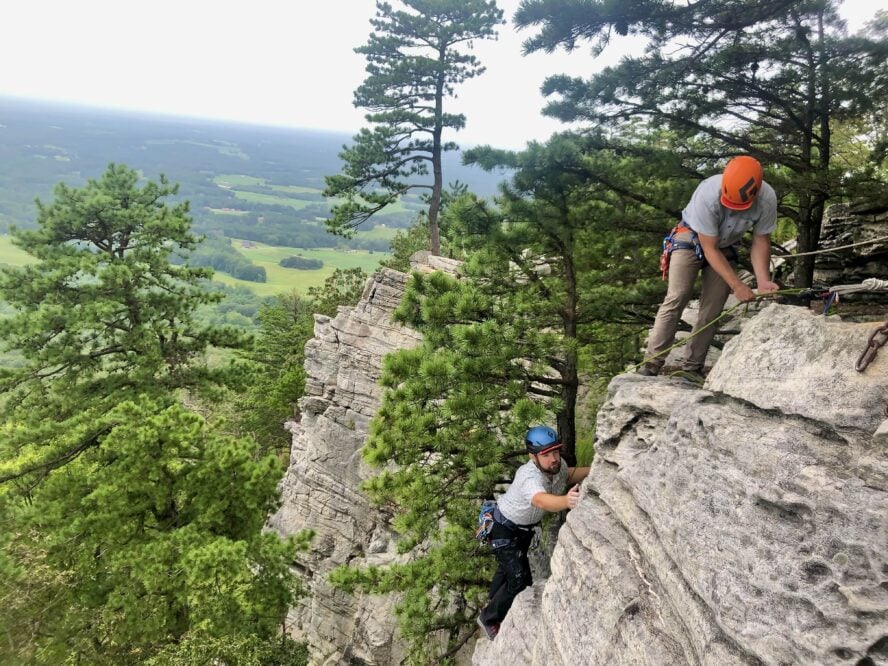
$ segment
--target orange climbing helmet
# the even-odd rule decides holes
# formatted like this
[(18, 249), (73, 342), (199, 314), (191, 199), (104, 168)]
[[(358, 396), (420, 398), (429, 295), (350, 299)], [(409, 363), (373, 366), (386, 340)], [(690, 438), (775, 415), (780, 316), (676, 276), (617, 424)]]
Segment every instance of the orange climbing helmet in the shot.
[(755, 199), (761, 188), (763, 177), (762, 167), (758, 160), (750, 156), (739, 156), (730, 160), (725, 168), (722, 176), (721, 195), (720, 200), (722, 205), (733, 210), (746, 210), (754, 203)]

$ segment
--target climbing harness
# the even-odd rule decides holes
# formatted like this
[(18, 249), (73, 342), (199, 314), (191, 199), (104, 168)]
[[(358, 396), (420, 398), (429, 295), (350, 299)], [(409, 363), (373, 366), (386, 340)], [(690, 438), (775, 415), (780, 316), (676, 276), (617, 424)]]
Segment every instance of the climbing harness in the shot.
[[(693, 250), (697, 259), (701, 261), (704, 257), (702, 246), (700, 245), (697, 233), (683, 222), (679, 222), (664, 238), (663, 243), (663, 250), (660, 263), (662, 280), (667, 280), (668, 276), (669, 266), (672, 252), (677, 249), (686, 249)], [(677, 240), (676, 236), (680, 234), (685, 234), (689, 232), (692, 241), (681, 240)]]
[[(668, 274), (672, 251), (678, 249), (693, 250), (697, 259), (706, 263), (705, 255), (697, 233), (683, 222), (679, 222), (663, 239), (663, 250), (660, 263), (661, 277), (665, 282), (668, 278)], [(735, 246), (730, 246), (719, 248), (729, 262), (736, 262), (738, 257)], [(677, 235), (690, 233), (690, 241), (676, 239)]]
[(863, 372), (869, 365), (875, 357), (879, 349), (888, 342), (888, 320), (883, 325), (875, 329), (870, 336), (866, 348), (858, 359), (855, 365), (855, 369), (859, 372)]

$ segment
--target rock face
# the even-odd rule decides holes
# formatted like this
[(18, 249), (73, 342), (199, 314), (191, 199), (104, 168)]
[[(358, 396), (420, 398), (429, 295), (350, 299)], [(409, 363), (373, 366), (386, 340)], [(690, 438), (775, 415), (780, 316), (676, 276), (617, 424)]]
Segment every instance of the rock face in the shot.
[(702, 389), (677, 379), (623, 375), (612, 381), (608, 400), (598, 414), (596, 458), (579, 504), (562, 527), (551, 563), (552, 575), (518, 596), (496, 640), (477, 642), (473, 664), (621, 665), (840, 664), (865, 666), (888, 665), (888, 424), (884, 421), (888, 392), (888, 346), (862, 374), (853, 367), (874, 326), (825, 320), (800, 308), (772, 305), (757, 315), (726, 348)]
[[(888, 236), (888, 207), (860, 203), (856, 204), (835, 204), (828, 208), (821, 236), (821, 249), (828, 250)], [(858, 283), (868, 277), (885, 278), (888, 274), (888, 240), (875, 244), (864, 245), (854, 248), (819, 254), (816, 259), (814, 277), (815, 281), (832, 285)]]
[(288, 622), (293, 634), (310, 642), (314, 663), (338, 664), (345, 663), (387, 664), (399, 662), (402, 656), (396, 637), (391, 598), (349, 596), (330, 587), (326, 577), (333, 568), (348, 563), (359, 565), (388, 563), (395, 558), (393, 538), (384, 515), (370, 505), (357, 488), (373, 472), (363, 463), (359, 450), (366, 441), (370, 421), (380, 405), (382, 389), (377, 385), (385, 353), (417, 345), (420, 339), (419, 333), (392, 323), (391, 314), (400, 301), (409, 275), (382, 268), (368, 283), (356, 308), (341, 308), (334, 319), (318, 315), (315, 319), (315, 336), (305, 347), (307, 379), (306, 396), (300, 400), (301, 422), (289, 424), (294, 435), (289, 468), (282, 484), (282, 507), (269, 521), (271, 528), (286, 536), (308, 528), (316, 532), (310, 552), (300, 557), (299, 564), (309, 595), (290, 612)]

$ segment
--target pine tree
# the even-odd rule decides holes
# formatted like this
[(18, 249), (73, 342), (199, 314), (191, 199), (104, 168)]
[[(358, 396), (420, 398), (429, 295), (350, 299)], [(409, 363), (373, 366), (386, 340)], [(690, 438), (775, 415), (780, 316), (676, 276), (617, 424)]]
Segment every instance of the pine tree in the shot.
[(164, 179), (139, 186), (136, 171), (113, 163), (100, 178), (77, 190), (59, 184), (52, 205), (39, 204), (38, 229), (13, 232), (15, 242), (35, 257), (34, 264), (0, 271), (0, 293), (15, 313), (0, 324), (0, 339), (24, 358), (21, 367), (4, 370), (0, 383), (4, 408), (0, 449), (0, 518), (2, 529), (0, 624), (9, 631), (1, 649), (4, 659), (38, 663), (134, 663), (176, 652), (181, 641), (193, 645), (222, 640), (258, 644), (273, 637), (295, 592), (286, 564), (295, 546), (260, 530), (278, 500), (276, 485), (283, 470), (274, 457), (260, 455), (253, 440), (224, 437), (184, 404), (220, 395), (220, 388), (239, 384), (242, 371), (236, 366), (207, 366), (207, 348), (242, 348), (247, 341), (230, 330), (200, 327), (193, 318), (197, 307), (217, 299), (202, 288), (208, 270), (170, 265), (170, 255), (194, 248), (186, 203), (169, 206), (162, 199), (177, 192)]
[(227, 402), (232, 403), (240, 433), (249, 433), (259, 442), (263, 450), (274, 451), (284, 459), (289, 451), (292, 435), (283, 424), (295, 417), (297, 401), (303, 394), (305, 385), (304, 345), (314, 334), (314, 313), (317, 309), (314, 302), (295, 293), (279, 295), (261, 305), (258, 313), (259, 327), (255, 342), (247, 357), (252, 363), (248, 387)]
[[(627, 178), (615, 156), (590, 154), (583, 139), (565, 134), (515, 153), (483, 148), (467, 152), (467, 158), (489, 168), (508, 166), (516, 171), (494, 207), (466, 193), (449, 204), (446, 215), (448, 229), (470, 253), (460, 280), (438, 273), (413, 276), (395, 318), (423, 332), (422, 345), (386, 357), (382, 383), (386, 388), (383, 404), (373, 422), (363, 457), (383, 470), (364, 485), (371, 499), (394, 513), (402, 551), (411, 555), (409, 563), (365, 570), (341, 569), (333, 580), (346, 588), (403, 594), (398, 610), (402, 633), (410, 640), (418, 663), (452, 654), (474, 630), (474, 617), (485, 602), (492, 558), (471, 540), (478, 504), (511, 480), (515, 468), (527, 458), (521, 440), (529, 424), (556, 422), (565, 445), (565, 456), (573, 461), (576, 438), (576, 408), (581, 355), (592, 350), (611, 364), (593, 371), (609, 378), (629, 354), (638, 354), (634, 337), (612, 341), (626, 330), (637, 333), (648, 321), (636, 315), (654, 308), (661, 294), (654, 266), (655, 245), (638, 241), (651, 234), (644, 221), (657, 212), (622, 197), (599, 183), (598, 174), (607, 174), (613, 184)], [(625, 224), (639, 223), (641, 232), (615, 229), (614, 218), (619, 209)]]
[[(846, 35), (834, 1), (812, 3), (764, 0), (740, 3), (723, 0), (699, 0), (688, 3), (629, 3), (606, 0), (524, 0), (515, 18), (518, 27), (541, 26), (540, 32), (525, 42), (526, 51), (576, 48), (578, 41), (593, 40), (596, 50), (605, 49), (614, 33), (640, 35), (649, 41), (643, 56), (629, 57), (586, 80), (554, 75), (544, 85), (544, 93), (556, 96), (544, 112), (566, 121), (585, 120), (595, 125), (618, 129), (631, 119), (645, 119), (674, 131), (677, 150), (685, 150), (689, 142), (708, 143), (708, 149), (697, 153), (691, 168), (715, 172), (731, 154), (749, 153), (766, 165), (767, 177), (781, 196), (780, 213), (795, 223), (801, 253), (817, 249), (824, 210), (828, 201), (872, 191), (874, 172), (869, 169), (851, 175), (836, 153), (832, 134), (836, 124), (868, 114), (885, 105), (888, 41), (871, 37)], [(796, 261), (795, 285), (810, 286), (815, 258), (809, 255)]]
[[(387, 2), (377, 2), (377, 16), (371, 22), (374, 30), (365, 46), (355, 49), (367, 58), (367, 78), (355, 92), (354, 105), (371, 111), (364, 117), (373, 127), (363, 129), (340, 155), (345, 163), (342, 174), (328, 177), (325, 196), (342, 199), (333, 207), (328, 226), (335, 233), (349, 233), (377, 212), (412, 190), (428, 191), (428, 217), (432, 254), (440, 254), (438, 218), (443, 185), (442, 152), (458, 147), (443, 138), (444, 130), (458, 130), (465, 126), (465, 116), (445, 112), (445, 99), (453, 96), (457, 85), (482, 73), (484, 69), (469, 51), (473, 41), (493, 37), (502, 15), (494, 0), (402, 0), (403, 9), (397, 9)], [(428, 184), (429, 169), (433, 177)]]

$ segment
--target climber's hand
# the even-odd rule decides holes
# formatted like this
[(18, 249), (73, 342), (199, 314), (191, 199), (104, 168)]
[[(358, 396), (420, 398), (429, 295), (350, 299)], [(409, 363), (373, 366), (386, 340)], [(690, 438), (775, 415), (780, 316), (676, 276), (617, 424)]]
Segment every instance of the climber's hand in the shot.
[(760, 294), (769, 293), (777, 291), (780, 289), (779, 285), (776, 283), (768, 280), (764, 280), (757, 284), (757, 292)]
[(750, 287), (744, 283), (740, 282), (733, 288), (733, 295), (741, 302), (749, 302), (755, 299), (755, 295)]
[(568, 492), (566, 496), (567, 498), (568, 508), (572, 509), (576, 508), (579, 500), (580, 494), (580, 489), (579, 485), (574, 485)]

